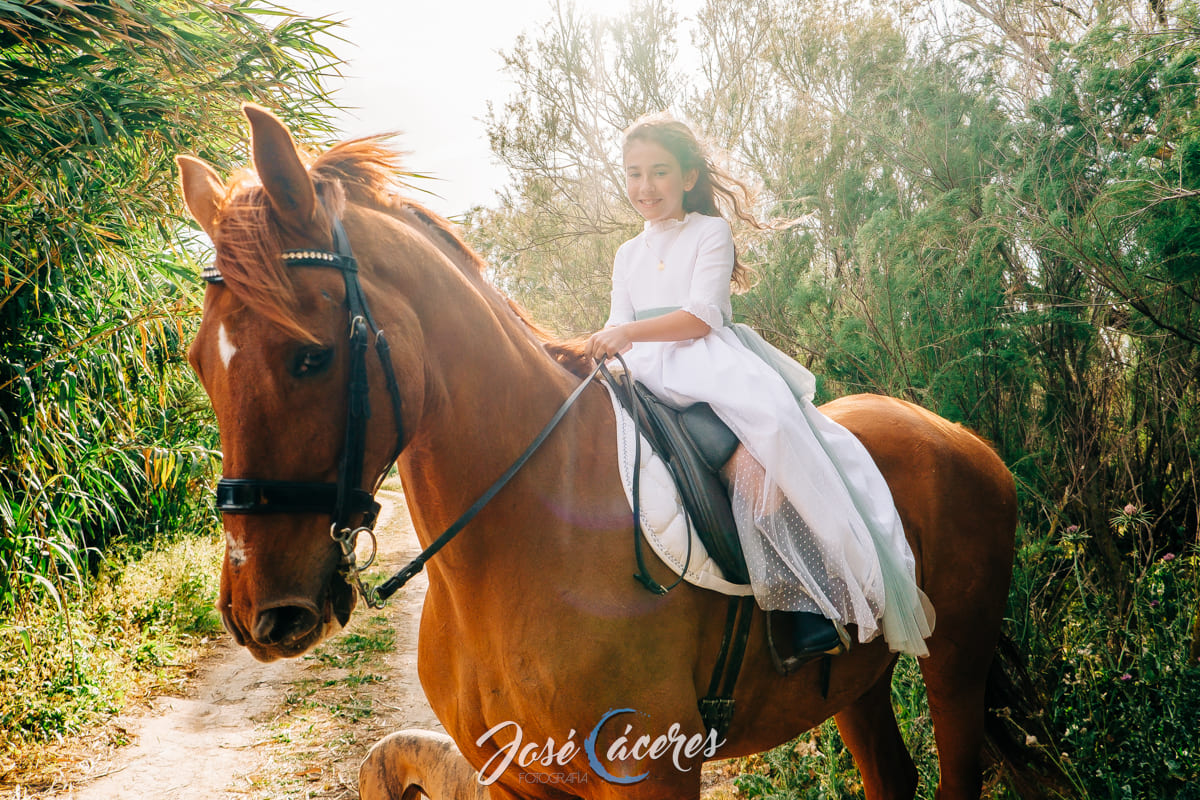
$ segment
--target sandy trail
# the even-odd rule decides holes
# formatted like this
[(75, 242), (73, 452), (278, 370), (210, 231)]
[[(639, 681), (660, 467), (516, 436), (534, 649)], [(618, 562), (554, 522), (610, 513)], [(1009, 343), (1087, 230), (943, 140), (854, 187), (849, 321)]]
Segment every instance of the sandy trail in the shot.
[[(326, 686), (345, 676), (347, 671), (319, 660), (303, 659), (261, 664), (226, 637), (203, 663), (188, 697), (158, 697), (149, 711), (120, 722), (137, 742), (90, 766), (91, 779), (54, 796), (80, 800), (173, 800), (180, 798), (313, 797), (358, 796), (353, 790), (358, 761), (369, 746), (388, 731), (409, 727), (442, 730), (420, 688), (416, 671), (417, 630), (427, 581), (421, 574), (390, 602), (383, 613), (396, 631), (395, 649), (372, 666), (373, 677), (381, 679), (369, 689), (372, 696), (370, 720), (358, 720), (360, 731), (333, 737), (347, 746), (322, 749), (324, 758), (308, 758), (297, 770), (295, 763), (271, 770), (285, 760), (277, 753), (291, 733), (280, 734), (281, 722), (289, 713), (289, 702), (303, 687)], [(420, 551), (401, 493), (384, 490), (378, 496), (384, 508), (377, 529), (382, 565), (395, 568)], [(371, 612), (357, 609), (347, 630), (354, 631)], [(318, 785), (330, 764), (335, 765), (329, 787)]]

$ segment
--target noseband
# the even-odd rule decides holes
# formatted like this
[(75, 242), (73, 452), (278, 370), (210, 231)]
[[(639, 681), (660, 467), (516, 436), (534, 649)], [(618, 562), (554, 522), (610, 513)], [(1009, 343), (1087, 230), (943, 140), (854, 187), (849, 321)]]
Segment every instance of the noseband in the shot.
[[(364, 472), (366, 429), (370, 417), (369, 386), (366, 363), (368, 329), (374, 334), (376, 351), (390, 396), (396, 431), (396, 443), (388, 463), (394, 463), (403, 449), (404, 439), (400, 391), (384, 332), (378, 328), (371, 314), (358, 275), (358, 267), (340, 219), (334, 218), (332, 225), (333, 251), (305, 249), (282, 251), (281, 260), (289, 267), (331, 268), (341, 271), (344, 279), (349, 320), (350, 366), (348, 386), (347, 421), (336, 483), (306, 482), (249, 478), (221, 478), (216, 488), (216, 506), (221, 512), (235, 514), (297, 514), (322, 513), (331, 515), (331, 536), (341, 547), (343, 555), (343, 574), (370, 602), (372, 595), (358, 574), (374, 560), (374, 548), (366, 563), (356, 564), (355, 546), (359, 533), (366, 533), (374, 541), (373, 527), (381, 507), (373, 498), (382, 475), (371, 492), (360, 488)], [(213, 265), (201, 275), (210, 283), (223, 282), (223, 278)]]

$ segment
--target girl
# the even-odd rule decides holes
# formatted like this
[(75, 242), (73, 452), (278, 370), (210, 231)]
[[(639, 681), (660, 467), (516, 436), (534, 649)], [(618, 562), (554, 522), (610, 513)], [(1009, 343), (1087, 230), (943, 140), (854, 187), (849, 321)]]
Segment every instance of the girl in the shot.
[(886, 483), (865, 448), (851, 433), (819, 412), (812, 403), (816, 380), (807, 370), (765, 342), (746, 325), (731, 325), (730, 290), (748, 286), (748, 271), (737, 259), (729, 225), (718, 208), (718, 201), (738, 217), (756, 225), (733, 190), (745, 188), (711, 163), (690, 128), (666, 117), (640, 119), (624, 135), (623, 152), (628, 198), (645, 220), (644, 231), (618, 248), (614, 263), (610, 316), (605, 328), (589, 336), (585, 351), (596, 360), (622, 353), (633, 376), (664, 400), (681, 406), (707, 401), (744, 444), (725, 469), (739, 532), (757, 602), (765, 610), (796, 611), (795, 656), (800, 660), (822, 652), (840, 652), (849, 643), (843, 625), (856, 624), (861, 643), (883, 633), (891, 649), (924, 657), (934, 611), (915, 583), (914, 559)]

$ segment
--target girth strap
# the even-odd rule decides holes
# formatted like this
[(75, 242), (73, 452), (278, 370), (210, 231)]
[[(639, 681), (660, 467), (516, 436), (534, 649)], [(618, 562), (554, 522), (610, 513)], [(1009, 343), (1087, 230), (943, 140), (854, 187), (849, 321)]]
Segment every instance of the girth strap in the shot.
[(734, 706), (733, 694), (743, 661), (755, 604), (753, 596), (730, 597), (721, 647), (706, 696), (698, 703), (705, 730), (715, 730), (720, 738), (726, 734), (732, 721)]

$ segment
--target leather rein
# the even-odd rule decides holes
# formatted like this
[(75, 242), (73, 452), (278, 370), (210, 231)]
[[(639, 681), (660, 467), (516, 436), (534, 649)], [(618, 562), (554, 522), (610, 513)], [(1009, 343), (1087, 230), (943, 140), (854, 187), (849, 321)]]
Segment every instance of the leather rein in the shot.
[[(598, 373), (607, 372), (602, 361), (582, 381), (520, 456), (464, 513), (414, 559), (377, 587), (368, 586), (361, 575), (375, 559), (377, 544), (373, 530), (381, 507), (373, 498), (387, 472), (377, 478), (371, 492), (360, 488), (364, 472), (366, 429), (370, 414), (366, 357), (368, 328), (374, 335), (376, 353), (383, 369), (398, 438), (388, 465), (394, 463), (405, 447), (400, 390), (384, 332), (375, 324), (358, 276), (358, 267), (340, 219), (334, 218), (332, 225), (333, 251), (307, 249), (282, 251), (281, 258), (287, 267), (335, 268), (343, 273), (349, 314), (350, 367), (346, 429), (336, 483), (221, 477), (216, 488), (216, 508), (226, 514), (285, 514), (322, 513), (331, 515), (331, 536), (342, 550), (341, 573), (348, 584), (355, 587), (369, 608), (378, 608), (422, 569), (427, 561), (459, 533), (515, 475), (547, 438)], [(355, 552), (359, 534), (371, 538), (371, 555), (359, 564)], [(635, 547), (640, 545), (641, 531), (636, 491), (634, 509)], [(210, 283), (224, 282), (215, 266), (204, 271), (203, 278)], [(639, 581), (652, 588), (638, 549)], [(351, 521), (361, 515), (357, 525)]]

